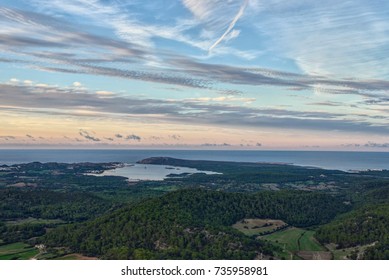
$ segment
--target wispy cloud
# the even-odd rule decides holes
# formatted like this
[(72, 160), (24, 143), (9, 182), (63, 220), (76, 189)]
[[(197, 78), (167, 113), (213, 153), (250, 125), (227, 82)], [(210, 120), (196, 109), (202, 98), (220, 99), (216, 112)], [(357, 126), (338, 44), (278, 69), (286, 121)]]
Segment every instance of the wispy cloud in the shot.
[(332, 0), (320, 3), (315, 1), (287, 1), (272, 0), (263, 1), (256, 17), (255, 24), (259, 32), (268, 36), (268, 47), (282, 53), (297, 64), (305, 73), (339, 77), (378, 78), (388, 78), (389, 72), (387, 67), (389, 60), (387, 52), (389, 25), (387, 18), (388, 3), (380, 1), (368, 1), (358, 0), (349, 2)]
[[(250, 127), (254, 128), (291, 129), (318, 131), (331, 131), (341, 133), (368, 133), (380, 135), (389, 135), (389, 129), (385, 119), (377, 119), (362, 115), (352, 115), (344, 113), (335, 113), (316, 111), (289, 110), (276, 108), (259, 108), (247, 106), (240, 106), (220, 103), (198, 102), (183, 100), (148, 99), (125, 97), (114, 95), (108, 99), (100, 97), (92, 92), (71, 88), (60, 88), (51, 86), (43, 88), (20, 85), (12, 85), (0, 84), (0, 98), (3, 102), (0, 106), (1, 110), (18, 110), (22, 112), (28, 108), (30, 113), (35, 112), (50, 114), (58, 114), (81, 117), (99, 116), (103, 114), (112, 118), (130, 119), (137, 116), (141, 116), (155, 122), (191, 124), (204, 124), (231, 127)], [(100, 139), (87, 130), (80, 130), (79, 134), (86, 139), (98, 142)], [(133, 140), (137, 140), (138, 135), (129, 135)], [(170, 135), (178, 141), (180, 136)], [(115, 138), (121, 138), (122, 134), (116, 134)]]
[[(137, 145), (141, 142), (166, 140), (169, 144), (184, 142), (179, 131), (161, 133), (162, 124), (195, 126), (255, 130), (297, 130), (327, 132), (348, 134), (354, 133), (378, 135), (376, 143), (388, 135), (389, 106), (389, 58), (387, 48), (389, 41), (388, 4), (381, 1), (328, 1), (324, 4), (315, 1), (247, 0), (226, 1), (220, 0), (185, 0), (153, 2), (108, 0), (22, 0), (0, 5), (0, 65), (5, 78), (0, 83), (0, 113), (9, 119), (11, 115), (67, 116), (66, 121), (73, 121), (76, 128), (86, 128), (65, 140), (74, 141)], [(96, 134), (80, 120), (89, 119), (107, 126), (106, 117), (113, 122), (142, 121), (159, 129), (148, 133), (131, 126), (122, 129), (115, 126), (116, 135), (103, 129)], [(4, 135), (16, 135), (21, 142), (33, 141), (26, 133), (38, 141), (39, 130), (26, 129), (15, 132), (10, 121)], [(195, 141), (213, 143), (212, 137)], [(242, 142), (253, 147), (255, 142)], [(12, 140), (4, 137), (3, 142)], [(219, 139), (215, 143), (225, 142)]]
[(209, 52), (210, 52), (219, 44), (224, 40), (227, 35), (231, 32), (237, 22), (243, 14), (246, 7), (248, 3), (248, 0), (245, 0), (238, 12), (233, 19), (229, 25), (227, 29), (222, 35), (220, 38), (218, 38), (216, 42), (211, 46), (210, 45)]
[(95, 142), (99, 142), (102, 140), (92, 135), (95, 133), (82, 129), (79, 130), (79, 135), (83, 137), (88, 140)]
[[(134, 12), (136, 6), (130, 2), (126, 3), (115, 1), (107, 3), (102, 1), (76, 0), (69, 0), (65, 2), (58, 0), (49, 1), (45, 0), (36, 0), (32, 1), (38, 6), (43, 7), (49, 12), (61, 14), (62, 13), (79, 16), (83, 18), (87, 18), (97, 25), (103, 25), (112, 29), (118, 37), (131, 44), (135, 43), (143, 47), (150, 48), (154, 48), (153, 38), (163, 38), (182, 42), (198, 47), (201, 46), (183, 34), (182, 31), (190, 27), (195, 23), (177, 24), (153, 24), (138, 20), (139, 13)], [(166, 7), (156, 4), (153, 6), (158, 6), (162, 9)], [(155, 11), (155, 7), (151, 10)]]
[[(37, 70), (72, 74), (100, 75), (107, 77), (118, 77), (126, 79), (203, 89), (214, 91), (223, 94), (242, 94), (237, 90), (215, 88), (216, 84), (223, 83), (227, 85), (235, 84), (242, 85), (259, 86), (268, 85), (285, 88), (292, 91), (301, 90), (307, 90), (318, 93), (331, 94), (357, 94), (372, 98), (385, 97), (389, 84), (388, 80), (368, 79), (331, 78), (321, 75), (304, 75), (270, 69), (253, 67), (241, 67), (229, 65), (205, 63), (183, 55), (179, 56), (165, 51), (153, 51), (141, 47), (137, 44), (107, 38), (79, 31), (68, 22), (51, 16), (30, 12), (0, 8), (0, 15), (4, 15), (3, 22), (9, 24), (0, 31), (0, 48), (7, 53), (15, 54), (15, 51), (24, 56), (24, 64)], [(157, 56), (159, 63), (164, 65), (164, 69), (148, 66), (151, 56)], [(108, 95), (110, 91), (97, 91), (102, 95)], [(12, 59), (5, 59), (3, 63), (12, 63)], [(90, 45), (94, 45), (94, 51), (90, 51)], [(68, 49), (75, 50), (71, 54)], [(8, 25), (16, 26), (12, 28)], [(315, 71), (306, 71), (312, 73)], [(94, 1), (94, 5), (98, 2)]]

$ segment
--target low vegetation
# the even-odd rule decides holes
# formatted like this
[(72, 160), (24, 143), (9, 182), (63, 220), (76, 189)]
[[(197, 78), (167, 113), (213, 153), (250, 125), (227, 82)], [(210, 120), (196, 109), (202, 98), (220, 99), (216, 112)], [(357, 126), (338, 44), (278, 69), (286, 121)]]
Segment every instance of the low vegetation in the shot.
[(40, 251), (38, 249), (31, 246), (31, 245), (19, 242), (10, 244), (0, 246), (0, 260), (11, 260), (26, 259), (30, 259), (37, 255)]

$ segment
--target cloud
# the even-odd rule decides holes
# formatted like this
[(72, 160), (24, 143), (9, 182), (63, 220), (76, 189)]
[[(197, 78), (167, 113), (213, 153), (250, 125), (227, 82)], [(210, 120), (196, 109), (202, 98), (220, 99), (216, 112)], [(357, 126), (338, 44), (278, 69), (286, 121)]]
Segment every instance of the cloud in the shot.
[[(28, 12), (15, 9), (0, 8), (0, 15), (5, 16), (1, 19), (6, 23), (0, 33), (0, 47), (11, 53), (15, 48), (28, 50), (32, 54), (37, 53), (39, 49), (43, 49), (52, 48), (44, 53), (50, 55), (62, 55), (57, 49), (65, 49), (63, 50), (73, 49), (72, 54), (65, 54), (68, 58), (76, 56), (82, 48), (87, 49), (80, 58), (80, 61), (86, 62), (96, 61), (104, 61), (104, 57), (97, 60), (103, 53), (95, 50), (105, 50), (105, 55), (112, 59), (114, 57), (122, 61), (124, 56), (130, 57), (135, 56), (141, 57), (149, 53), (138, 46), (129, 42), (124, 42), (120, 40), (110, 39), (80, 31), (79, 26), (62, 19), (40, 13)], [(95, 55), (92, 60), (88, 59), (87, 53)], [(97, 49), (92, 50), (89, 46), (93, 46)], [(31, 49), (31, 47), (39, 48), (37, 50)], [(125, 61), (132, 61), (126, 57)]]
[[(169, 24), (161, 21), (155, 24), (139, 19), (139, 12), (134, 11), (141, 6), (129, 2), (125, 3), (111, 2), (109, 4), (101, 1), (79, 0), (67, 0), (66, 2), (59, 0), (53, 0), (49, 1), (43, 0), (34, 0), (33, 3), (39, 7), (43, 6), (52, 13), (61, 15), (65, 14), (80, 17), (87, 20), (95, 25), (111, 29), (115, 34), (119, 38), (127, 43), (136, 44), (142, 48), (147, 48), (149, 49), (154, 47), (153, 38), (160, 38), (177, 41), (197, 47), (201, 47), (201, 43), (197, 42), (182, 33), (198, 23), (187, 21), (176, 22)], [(158, 12), (171, 5), (158, 4), (157, 2), (152, 5), (142, 5), (144, 12), (148, 14)]]
[(362, 146), (366, 147), (379, 148), (389, 148), (389, 143), (380, 143), (370, 142), (370, 141)]
[(108, 96), (113, 95), (113, 92), (109, 91), (96, 91), (96, 94), (103, 96)]
[(100, 142), (101, 140), (99, 138), (95, 137), (92, 135), (91, 135), (92, 133), (95, 134), (92, 132), (89, 132), (83, 129), (80, 129), (79, 131), (79, 135), (83, 137), (88, 140), (90, 140), (96, 142)]
[[(40, 13), (27, 12), (14, 9), (0, 8), (0, 15), (4, 16), (3, 20), (6, 24), (0, 32), (0, 49), (9, 54), (23, 56), (24, 64), (36, 70), (72, 74), (85, 74), (94, 76), (117, 77), (125, 79), (187, 87), (199, 89), (210, 90), (223, 95), (242, 95), (242, 91), (229, 89), (231, 85), (268, 86), (280, 87), (292, 91), (309, 91), (321, 94), (353, 94), (372, 98), (375, 102), (376, 98), (385, 97), (389, 84), (388, 80), (368, 79), (334, 78), (334, 76), (317, 75), (315, 71), (307, 71), (304, 75), (288, 72), (276, 71), (271, 69), (252, 67), (242, 67), (220, 64), (206, 63), (198, 60), (161, 49), (152, 49), (142, 47), (137, 44), (119, 39), (107, 38), (83, 32), (75, 25), (62, 19)], [(198, 2), (188, 0), (186, 4), (198, 19), (215, 29), (228, 25), (242, 4), (247, 2), (235, 1), (225, 3), (225, 1), (203, 1)], [(107, 13), (101, 3), (86, 1), (77, 2), (73, 0), (65, 4), (61, 1), (54, 1), (46, 4), (72, 10), (77, 8), (77, 3), (81, 4), (83, 11), (97, 5), (100, 12), (92, 15), (98, 17), (99, 13)], [(109, 96), (110, 91), (97, 91), (96, 94)], [(204, 10), (210, 11), (202, 17), (200, 12)], [(117, 7), (111, 12), (118, 13)], [(17, 30), (17, 34), (13, 34), (13, 30)], [(221, 19), (217, 16), (222, 13)], [(7, 59), (11, 62), (16, 59)]]
[(123, 135), (119, 134), (115, 134), (115, 137), (121, 139), (119, 138), (123, 138)]
[(183, 6), (190, 11), (196, 20), (202, 24), (203, 28), (201, 35), (202, 38), (214, 38), (213, 43), (221, 37), (220, 33), (230, 33), (225, 31), (229, 29), (232, 30), (233, 26), (236, 22), (242, 15), (246, 5), (248, 1), (230, 1), (216, 0), (212, 1), (202, 0), (182, 0)]
[(26, 138), (27, 137), (31, 139), (33, 139), (35, 138), (31, 135), (30, 134), (26, 134)]
[(41, 47), (43, 46), (47, 48), (52, 47), (54, 47), (63, 48), (67, 45), (62, 43), (49, 41), (47, 40), (34, 38), (30, 38), (25, 36), (20, 36), (4, 34), (0, 34), (0, 45), (4, 45), (8, 47), (22, 48), (23, 47)]
[(16, 137), (14, 136), (0, 136), (0, 139), (3, 139), (7, 141), (16, 139)]
[(363, 144), (355, 143), (341, 144), (342, 147), (346, 147), (363, 148), (389, 148), (389, 143), (379, 143), (368, 141), (367, 143)]
[(171, 139), (176, 140), (181, 140), (182, 136), (180, 135), (175, 134), (167, 136)]
[(389, 74), (388, 66), (389, 60), (386, 54), (389, 41), (387, 34), (389, 27), (386, 11), (389, 7), (388, 2), (358, 0), (347, 2), (341, 2), (334, 0), (329, 0), (324, 3), (319, 3), (315, 1), (288, 1), (271, 0), (262, 2), (253, 21), (259, 33), (266, 35), (267, 41), (265, 46), (295, 62), (304, 73), (337, 77), (346, 77), (350, 75), (360, 78), (387, 78)]
[(73, 82), (72, 86), (73, 85), (75, 87), (80, 87), (83, 85), (79, 82)]
[[(235, 26), (236, 23), (240, 18), (243, 14), (246, 7), (248, 3), (248, 0), (245, 0), (240, 8), (238, 12), (233, 19), (229, 25), (227, 29), (219, 39), (209, 48), (209, 52), (210, 52), (219, 44), (223, 41), (228, 34), (232, 31)], [(234, 37), (237, 37), (239, 33), (235, 32)]]
[(39, 83), (35, 85), (35, 87), (42, 88), (47, 88), (50, 86), (47, 84), (43, 83)]
[(86, 139), (96, 142), (100, 142), (101, 140), (98, 138), (88, 135), (87, 135), (82, 136)]
[(141, 137), (137, 135), (133, 134), (129, 135), (128, 135), (124, 138), (127, 140), (134, 140), (139, 142), (140, 140), (141, 142)]
[(324, 102), (312, 102), (307, 104), (307, 105), (318, 106), (328, 106), (333, 107), (344, 106), (345, 104), (338, 102), (326, 101), (322, 101)]
[[(296, 110), (289, 110), (277, 108), (255, 107), (244, 105), (240, 106), (227, 103), (194, 102), (186, 100), (169, 100), (144, 98), (124, 97), (113, 94), (111, 98), (101, 98), (93, 92), (89, 92), (85, 89), (63, 88), (53, 86), (43, 87), (16, 85), (0, 84), (0, 107), (2, 111), (11, 110), (32, 113), (36, 112), (44, 115), (56, 114), (68, 116), (76, 116), (82, 118), (107, 116), (124, 120), (136, 119), (140, 116), (152, 122), (161, 123), (201, 124), (226, 127), (240, 127), (283, 129), (294, 129), (314, 131), (327, 131), (342, 133), (366, 133), (384, 135), (389, 135), (389, 128), (384, 114), (380, 112), (384, 119), (377, 119), (364, 114), (353, 114), (346, 112), (339, 112), (335, 113), (318, 111)], [(95, 136), (87, 131), (80, 130), (81, 135), (85, 138), (92, 137), (97, 140)]]
[(231, 144), (225, 143), (220, 144), (212, 143), (204, 143), (199, 146), (208, 147), (227, 147), (231, 146)]
[(320, 145), (305, 145), (301, 147), (306, 148), (316, 148), (314, 149), (320, 148)]
[[(163, 17), (171, 11), (171, 5), (166, 5), (159, 3), (139, 5), (131, 2), (112, 2), (108, 3), (100, 1), (80, 0), (69, 0), (65, 2), (58, 0), (33, 0), (27, 4), (34, 5), (40, 13), (27, 12), (15, 9), (3, 8), (0, 12), (5, 15), (5, 19), (23, 27), (19, 28), (9, 28), (11, 36), (13, 30), (26, 30), (26, 38), (32, 39), (31, 43), (38, 47), (47, 47), (72, 49), (75, 53), (81, 47), (92, 46), (105, 48), (113, 51), (116, 55), (116, 60), (123, 60), (123, 57), (142, 57), (142, 64), (166, 67), (160, 62), (160, 56), (165, 50), (158, 54), (159, 49), (155, 45), (156, 38), (175, 42), (204, 51), (208, 51), (210, 45), (216, 40), (214, 35), (206, 40), (195, 35), (192, 31), (203, 27), (202, 22), (196, 19), (187, 19), (179, 17), (170, 19), (168, 24), (165, 20), (152, 23), (144, 18), (137, 10), (140, 8), (144, 14), (159, 14)], [(227, 4), (217, 0), (219, 7), (223, 7), (223, 24), (214, 24), (222, 17), (213, 14), (213, 18), (218, 20), (211, 20), (213, 28), (219, 30), (232, 20), (231, 13), (236, 14), (236, 5), (232, 2)], [(91, 26), (112, 30), (117, 39), (113, 41), (112, 37), (104, 38), (80, 32), (80, 24), (84, 30)], [(213, 53), (234, 55), (246, 59), (252, 59), (258, 55), (251, 51), (236, 50), (230, 47), (222, 47)], [(8, 50), (12, 51), (15, 47), (29, 47), (25, 42), (21, 43), (17, 40), (9, 40), (10, 44)], [(96, 59), (96, 57), (101, 55), (101, 51), (93, 51), (95, 54), (93, 59), (80, 58), (80, 62), (87, 63), (88, 59), (91, 62), (103, 61), (104, 57)], [(230, 39), (237, 36), (239, 32), (234, 29), (229, 35)], [(71, 18), (71, 22), (66, 22), (66, 18)], [(91, 49), (88, 50), (83, 55), (90, 53)], [(88, 22), (89, 26), (85, 27), (85, 22)], [(10, 38), (5, 38), (5, 42)], [(43, 43), (46, 39), (47, 44)]]
[(110, 137), (105, 137), (103, 138), (109, 141), (114, 141), (114, 139)]
[[(81, 74), (98, 75), (110, 77), (117, 77), (132, 80), (139, 80), (147, 82), (160, 83), (171, 85), (175, 85), (201, 89), (210, 89), (213, 82), (205, 77), (197, 79), (190, 75), (186, 75), (185, 71), (181, 71), (181, 73), (174, 72), (170, 73), (167, 71), (162, 72), (160, 71), (150, 71), (130, 70), (111, 67), (107, 67), (99, 65), (85, 64), (79, 62), (79, 61), (71, 59), (56, 58), (57, 61), (66, 65), (74, 66), (75, 68), (71, 69), (62, 67), (40, 66), (34, 68), (39, 70), (51, 72), (59, 72), (77, 74)], [(109, 95), (109, 91), (98, 91), (97, 94), (104, 95)]]
[(239, 102), (250, 103), (256, 101), (256, 99), (254, 98), (237, 97), (229, 96), (220, 96), (218, 97), (205, 97), (193, 98), (185, 99), (185, 101), (192, 102), (234, 102), (238, 101)]
[(33, 83), (33, 81), (29, 80), (25, 80), (22, 82), (26, 85), (32, 85)]

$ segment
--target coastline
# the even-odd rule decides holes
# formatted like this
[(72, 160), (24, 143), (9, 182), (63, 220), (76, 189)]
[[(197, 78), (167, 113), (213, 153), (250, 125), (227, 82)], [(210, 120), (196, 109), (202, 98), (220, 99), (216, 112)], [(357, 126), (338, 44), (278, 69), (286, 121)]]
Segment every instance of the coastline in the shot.
[(4, 164), (8, 165), (26, 163), (37, 161), (46, 163), (51, 162), (76, 163), (83, 162), (101, 163), (112, 162), (121, 162), (127, 164), (132, 164), (140, 160), (151, 157), (170, 157), (188, 160), (203, 160), (258, 163), (271, 164), (283, 164), (299, 166), (347, 171), (355, 171), (378, 170), (389, 169), (389, 153), (385, 152), (326, 152), (322, 151), (318, 152), (314, 151), (253, 151), (211, 150), (89, 150), (6, 150), (0, 149), (0, 165)]

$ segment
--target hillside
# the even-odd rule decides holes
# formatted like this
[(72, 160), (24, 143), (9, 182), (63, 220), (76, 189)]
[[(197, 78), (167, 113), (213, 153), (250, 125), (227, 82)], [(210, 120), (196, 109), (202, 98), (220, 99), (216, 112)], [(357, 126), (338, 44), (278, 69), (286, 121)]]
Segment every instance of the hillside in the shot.
[(319, 229), (316, 233), (316, 238), (323, 243), (335, 243), (340, 249), (352, 247), (356, 247), (354, 255), (354, 258), (357, 258), (358, 250), (357, 246), (372, 245), (358, 258), (371, 259), (389, 259), (389, 204), (384, 204), (380, 205), (372, 205), (366, 206), (343, 215), (330, 223), (319, 228)]
[(92, 221), (81, 224), (60, 227), (48, 233), (42, 240), (48, 246), (68, 246), (72, 251), (87, 255), (110, 259), (253, 259), (261, 253), (270, 257), (277, 249), (264, 241), (247, 237), (230, 226), (242, 218), (269, 218), (282, 219), (291, 225), (302, 226), (309, 226), (328, 222), (337, 214), (344, 211), (348, 208), (340, 200), (324, 194), (292, 191), (286, 192), (264, 192), (252, 194), (226, 193), (196, 189), (176, 191), (160, 197), (147, 200), (131, 207), (126, 207)]

